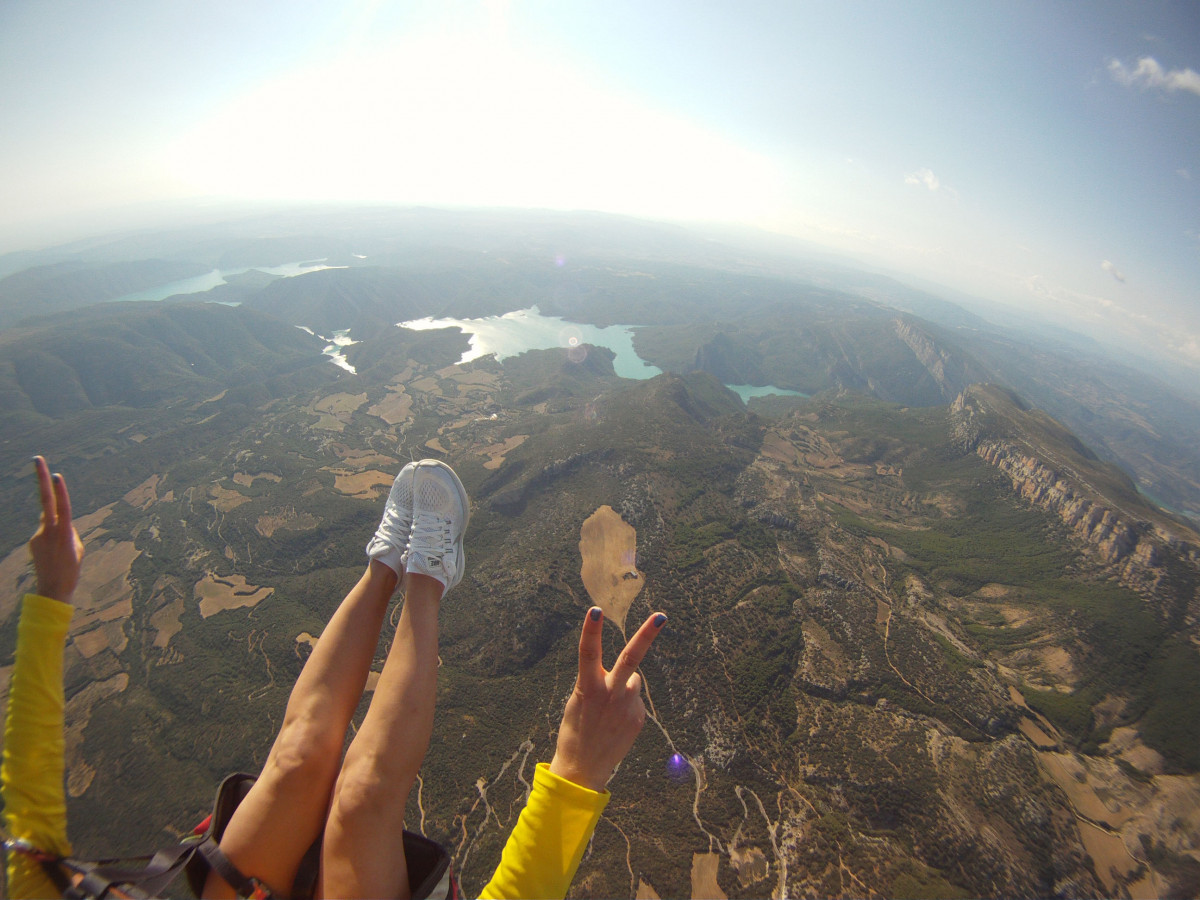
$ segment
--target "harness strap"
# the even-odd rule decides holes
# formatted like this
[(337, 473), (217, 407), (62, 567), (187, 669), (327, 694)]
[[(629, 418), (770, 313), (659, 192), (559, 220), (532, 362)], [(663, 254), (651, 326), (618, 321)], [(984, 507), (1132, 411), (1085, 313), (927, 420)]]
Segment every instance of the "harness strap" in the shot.
[(178, 876), (198, 849), (195, 844), (182, 844), (156, 852), (147, 865), (140, 867), (121, 866), (68, 859), (58, 860), (56, 867), (60, 872), (65, 869), (76, 874), (79, 878), (68, 877), (68, 886), (63, 892), (64, 897), (79, 898), (136, 898), (161, 896), (168, 884)]
[(209, 837), (199, 845), (198, 852), (215, 872), (233, 887), (239, 896), (251, 900), (269, 900), (275, 896), (270, 888), (255, 878), (247, 876), (238, 869), (221, 850), (216, 841)]

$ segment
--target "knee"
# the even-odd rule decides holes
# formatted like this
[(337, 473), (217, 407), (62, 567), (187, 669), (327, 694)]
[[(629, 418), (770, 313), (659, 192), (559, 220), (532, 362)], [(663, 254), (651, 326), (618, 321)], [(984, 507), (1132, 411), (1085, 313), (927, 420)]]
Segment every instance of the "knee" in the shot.
[(336, 816), (344, 822), (348, 820), (367, 822), (385, 818), (403, 817), (407, 796), (413, 779), (405, 773), (397, 771), (378, 755), (369, 753), (354, 753), (352, 747), (343, 764), (335, 789), (331, 816)]
[(303, 786), (308, 786), (331, 781), (336, 776), (345, 736), (334, 734), (320, 723), (300, 718), (284, 723), (269, 756), (265, 766), (277, 778)]

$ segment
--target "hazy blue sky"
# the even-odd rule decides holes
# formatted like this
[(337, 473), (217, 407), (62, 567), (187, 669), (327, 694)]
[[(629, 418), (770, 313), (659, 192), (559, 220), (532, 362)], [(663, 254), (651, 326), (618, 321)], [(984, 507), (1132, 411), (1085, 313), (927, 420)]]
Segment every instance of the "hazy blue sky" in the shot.
[(2, 1), (0, 9), (0, 251), (45, 243), (130, 215), (95, 216), (114, 207), (193, 197), (337, 200), (600, 209), (666, 219), (742, 222), (805, 238), (1016, 306), (1060, 311), (1110, 333), (1157, 343), (1200, 365), (1200, 7), (1198, 3), (716, 2), (650, 0), (465, 2), (56, 2)]

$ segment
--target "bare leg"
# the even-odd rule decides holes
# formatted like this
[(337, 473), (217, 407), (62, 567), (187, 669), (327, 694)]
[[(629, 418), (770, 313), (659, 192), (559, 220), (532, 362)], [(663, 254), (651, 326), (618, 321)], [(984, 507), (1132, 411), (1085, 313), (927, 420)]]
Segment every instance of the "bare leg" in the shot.
[(323, 846), (320, 896), (336, 897), (407, 898), (410, 894), (401, 836), (407, 798), (428, 748), (432, 730), (436, 693), (438, 650), (438, 612), (444, 585), (433, 577), (410, 573), (405, 601), (395, 637), (366, 716), (348, 750), (333, 795)]
[[(282, 726), (258, 779), (230, 821), (220, 842), (221, 849), (240, 871), (265, 883), (276, 893), (287, 896), (304, 853), (321, 834), (331, 794), (339, 769), (346, 730), (361, 698), (377, 645), (387, 605), (398, 583), (396, 572), (373, 559), (361, 579), (349, 592), (328, 623), (292, 690)], [(232, 889), (217, 875), (210, 873), (203, 893), (205, 897), (234, 897)]]

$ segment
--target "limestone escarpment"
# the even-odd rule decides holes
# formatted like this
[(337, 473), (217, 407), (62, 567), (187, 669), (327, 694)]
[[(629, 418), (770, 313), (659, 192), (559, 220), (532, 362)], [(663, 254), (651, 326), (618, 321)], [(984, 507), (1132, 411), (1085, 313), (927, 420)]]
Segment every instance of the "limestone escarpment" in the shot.
[(956, 388), (955, 381), (961, 386), (962, 365), (955, 360), (927, 334), (903, 318), (897, 318), (894, 323), (895, 333), (909, 348), (920, 363), (933, 379), (946, 397), (950, 397)]
[(1071, 481), (1031, 454), (1024, 452), (1013, 443), (1001, 440), (983, 440), (976, 445), (975, 452), (986, 461), (1009, 476), (1017, 493), (1027, 500), (1056, 514), (1068, 528), (1094, 548), (1106, 562), (1114, 564), (1135, 560), (1142, 565), (1153, 566), (1158, 555), (1144, 530), (1150, 527), (1145, 523), (1128, 522), (1112, 509), (1088, 497)]
[(1160, 614), (1179, 618), (1192, 627), (1200, 620), (1200, 599), (1192, 586), (1200, 574), (1200, 548), (1185, 528), (1172, 529), (1168, 520), (1137, 497), (1116, 499), (1100, 485), (1107, 474), (1098, 461), (1068, 433), (1047, 417), (1024, 409), (1017, 397), (994, 388), (971, 386), (952, 404), (952, 438), (960, 448), (974, 452), (1009, 478), (1017, 495), (1059, 518), (1099, 563), (1109, 568), (1127, 586), (1147, 597), (1169, 597)]

